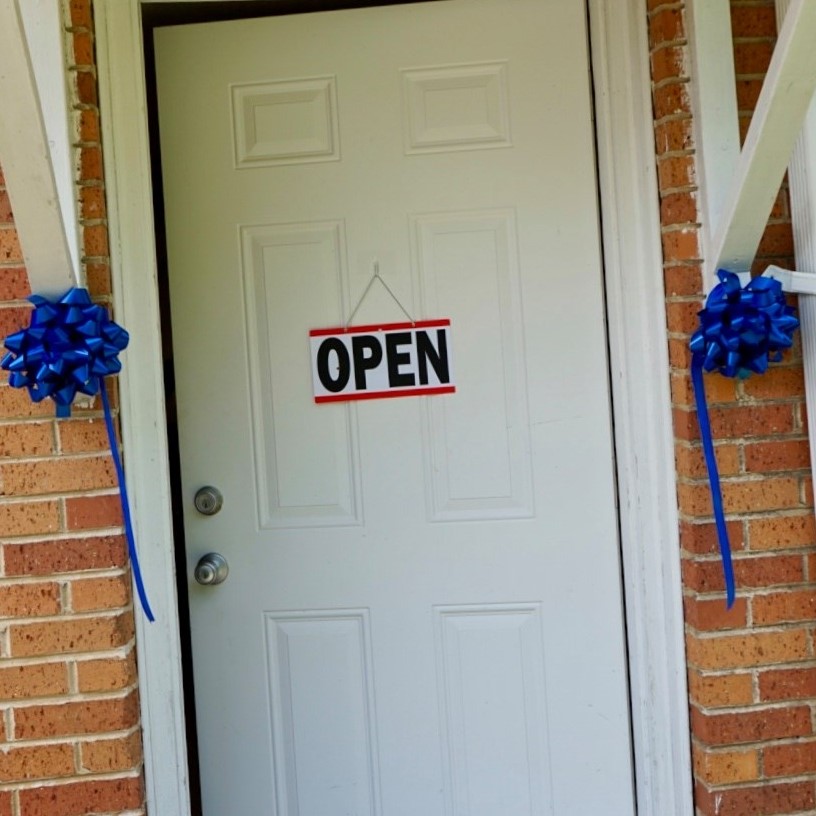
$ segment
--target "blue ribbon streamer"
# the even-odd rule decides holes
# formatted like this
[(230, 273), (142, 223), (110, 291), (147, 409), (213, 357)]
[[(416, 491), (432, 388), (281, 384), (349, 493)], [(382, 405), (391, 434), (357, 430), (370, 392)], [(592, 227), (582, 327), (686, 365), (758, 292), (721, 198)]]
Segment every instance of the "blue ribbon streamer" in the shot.
[(769, 363), (781, 360), (783, 350), (792, 346), (792, 334), (799, 324), (792, 307), (787, 306), (779, 280), (763, 277), (753, 278), (743, 289), (736, 274), (721, 269), (717, 274), (720, 282), (709, 294), (704, 309), (699, 312), (700, 326), (691, 337), (692, 364), (691, 370), (699, 425), (712, 496), (712, 502), (725, 581), (728, 609), (733, 605), (735, 598), (735, 585), (729, 540), (725, 520), (721, 488), (705, 394), (703, 373), (718, 370), (723, 376), (745, 378), (754, 373), (765, 373)]
[(108, 396), (103, 382), (100, 393), (103, 405), (105, 422), (120, 491), (120, 498), (123, 515), (126, 537), (135, 586), (143, 610), (149, 622), (154, 622), (155, 618), (147, 597), (141, 572), (135, 541), (124, 472), (119, 452), (112, 419)]
[(725, 520), (720, 481), (713, 443), (704, 385), (702, 357), (694, 357), (691, 372), (698, 418), (701, 434), (705, 461), (709, 478), (716, 527), (727, 596), (727, 608), (731, 608), (735, 599), (735, 584), (729, 539)]
[(129, 336), (126, 330), (110, 320), (106, 309), (92, 302), (86, 289), (73, 288), (55, 303), (35, 294), (29, 298), (34, 307), (28, 328), (9, 335), (4, 342), (7, 352), (0, 362), (2, 369), (9, 371), (9, 386), (27, 389), (32, 400), (37, 404), (49, 396), (55, 401), (57, 417), (69, 417), (73, 400), (78, 393), (92, 396), (101, 393), (107, 432), (118, 480), (126, 536), (133, 575), (141, 605), (149, 621), (154, 621), (143, 583), (135, 542), (123, 470), (114, 431), (104, 378), (121, 370), (118, 354), (128, 346)]

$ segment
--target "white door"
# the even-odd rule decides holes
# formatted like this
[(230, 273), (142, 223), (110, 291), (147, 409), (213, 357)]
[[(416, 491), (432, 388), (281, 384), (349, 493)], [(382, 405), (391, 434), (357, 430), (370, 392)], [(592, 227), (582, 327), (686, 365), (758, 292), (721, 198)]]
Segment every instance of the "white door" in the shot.
[[(206, 816), (590, 816), (634, 813), (631, 757), (585, 6), (577, 0), (443, 0), (427, 3), (172, 27), (156, 34), (173, 335), (203, 796)], [(455, 394), (324, 404), (313, 401), (308, 334), (311, 329), (345, 325), (372, 276), (373, 264), (413, 319), (450, 318)], [(355, 325), (407, 319), (383, 286), (375, 284), (355, 315)], [(230, 577), (219, 586), (198, 586), (192, 578), (197, 559), (213, 550), (227, 558)], [(194, 510), (193, 495), (203, 485), (215, 485), (225, 497), (221, 512), (208, 517)]]

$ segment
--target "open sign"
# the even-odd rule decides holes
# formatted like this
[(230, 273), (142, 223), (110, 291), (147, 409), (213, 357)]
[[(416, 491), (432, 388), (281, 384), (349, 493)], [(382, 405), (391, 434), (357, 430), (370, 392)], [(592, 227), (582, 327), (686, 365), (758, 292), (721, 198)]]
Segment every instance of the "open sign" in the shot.
[(450, 319), (434, 320), (343, 328), (317, 329), (310, 331), (311, 357), (315, 403), (450, 393), (455, 392), (450, 351)]

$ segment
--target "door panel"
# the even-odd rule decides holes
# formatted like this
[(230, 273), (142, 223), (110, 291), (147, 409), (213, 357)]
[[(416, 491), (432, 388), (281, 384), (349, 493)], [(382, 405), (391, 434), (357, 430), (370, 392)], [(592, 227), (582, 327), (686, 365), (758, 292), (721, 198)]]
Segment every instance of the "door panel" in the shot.
[[(634, 811), (585, 9), (575, 0), (441, 0), (427, 3), (165, 28), (155, 33), (186, 541), (190, 576), (200, 555), (219, 550), (231, 563), (229, 580), (217, 587), (189, 586), (205, 812), (289, 816), (562, 816), (600, 812), (624, 816)], [(415, 319), (450, 317), (455, 394), (316, 405), (312, 399), (308, 330), (346, 324), (377, 266), (400, 304), (376, 284), (358, 308), (355, 325)], [(208, 518), (195, 512), (191, 497), (204, 483), (217, 485), (225, 496), (222, 512)]]

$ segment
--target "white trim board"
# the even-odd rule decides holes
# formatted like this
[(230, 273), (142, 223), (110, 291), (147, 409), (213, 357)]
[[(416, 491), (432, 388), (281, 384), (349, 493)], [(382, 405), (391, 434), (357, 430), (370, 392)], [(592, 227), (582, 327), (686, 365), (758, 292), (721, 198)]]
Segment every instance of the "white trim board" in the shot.
[(694, 64), (692, 87), (694, 91), (695, 134), (698, 146), (701, 196), (704, 219), (703, 230), (704, 286), (713, 287), (716, 269), (724, 268), (737, 273), (749, 273), (816, 85), (816, 51), (812, 46), (816, 25), (816, 4), (809, 0), (786, 0), (786, 15), (779, 14), (779, 35), (743, 147), (739, 147), (731, 30), (728, 5), (724, 0), (693, 0), (689, 6)]
[[(692, 813), (690, 754), (679, 557), (659, 223), (657, 205), (644, 0), (588, 0), (590, 15), (604, 237), (614, 407), (630, 667), (638, 811), (643, 816)], [(100, 87), (116, 310), (125, 325), (141, 327), (132, 337), (122, 378), (123, 440), (127, 457), (127, 476), (145, 575), (158, 621), (151, 626), (136, 616), (146, 767), (148, 812), (165, 816), (189, 815), (177, 607), (174, 574), (155, 254), (139, 0), (94, 0), (97, 23)]]
[[(61, 295), (70, 287), (77, 285), (77, 273), (71, 251), (72, 242), (76, 253), (76, 218), (73, 218), (74, 235), (70, 241), (66, 229), (66, 216), (61, 207), (59, 186), (55, 177), (47, 125), (58, 131), (57, 123), (65, 123), (67, 114), (63, 96), (52, 92), (54, 64), (45, 65), (44, 52), (54, 45), (48, 41), (54, 30), (47, 19), (40, 20), (41, 25), (35, 27), (30, 16), (24, 14), (18, 0), (0, 0), (0, 111), (0, 152), (5, 180), (14, 209), (16, 225), (32, 291), (48, 296)], [(40, 90), (50, 104), (47, 123), (44, 119)], [(63, 78), (61, 50), (57, 78)], [(32, 56), (39, 58), (37, 66), (32, 64)], [(59, 142), (59, 132), (52, 135), (55, 142)], [(29, 36), (35, 47), (30, 49)], [(30, 24), (26, 33), (26, 18)]]

